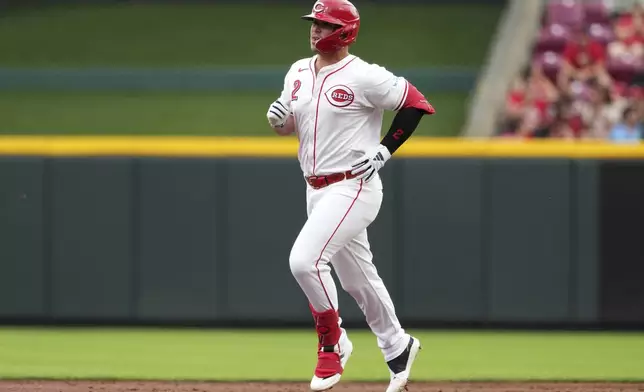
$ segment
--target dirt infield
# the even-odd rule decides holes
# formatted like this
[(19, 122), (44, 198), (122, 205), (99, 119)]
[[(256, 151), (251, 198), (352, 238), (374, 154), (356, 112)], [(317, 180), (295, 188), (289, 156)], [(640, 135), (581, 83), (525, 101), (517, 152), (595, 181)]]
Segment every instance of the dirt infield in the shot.
[[(110, 392), (284, 392), (305, 392), (309, 391), (307, 384), (295, 383), (264, 383), (164, 382), (152, 382), (70, 381), (0, 381), (0, 392), (7, 392)], [(414, 382), (409, 385), (409, 392), (564, 392), (644, 392), (644, 383), (503, 383), (428, 383)], [(333, 392), (351, 392), (384, 391), (387, 385), (374, 383), (358, 383), (344, 382), (333, 388)]]

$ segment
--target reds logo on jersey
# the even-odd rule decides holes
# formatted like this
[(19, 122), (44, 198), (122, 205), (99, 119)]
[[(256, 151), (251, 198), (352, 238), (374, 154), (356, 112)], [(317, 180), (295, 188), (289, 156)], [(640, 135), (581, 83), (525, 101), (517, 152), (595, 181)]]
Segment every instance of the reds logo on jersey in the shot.
[(343, 85), (338, 85), (330, 88), (325, 94), (328, 101), (331, 105), (338, 107), (346, 107), (350, 105), (354, 100), (354, 94), (352, 90), (348, 87)]

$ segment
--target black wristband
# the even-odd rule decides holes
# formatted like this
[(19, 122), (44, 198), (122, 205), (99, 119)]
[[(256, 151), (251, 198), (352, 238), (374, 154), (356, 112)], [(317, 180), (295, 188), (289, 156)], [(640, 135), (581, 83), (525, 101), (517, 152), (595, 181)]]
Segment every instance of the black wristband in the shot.
[(392, 155), (411, 135), (418, 125), (425, 111), (412, 107), (407, 107), (398, 111), (393, 120), (390, 128), (388, 132), (384, 137), (381, 142), (389, 151)]

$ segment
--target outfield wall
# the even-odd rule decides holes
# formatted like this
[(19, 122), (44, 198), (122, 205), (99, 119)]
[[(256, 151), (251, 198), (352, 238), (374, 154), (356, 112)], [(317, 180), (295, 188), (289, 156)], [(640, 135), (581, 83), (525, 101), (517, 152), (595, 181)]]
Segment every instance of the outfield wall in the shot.
[[(293, 139), (140, 138), (34, 138), (0, 137), (0, 319), (4, 322), (58, 322), (193, 323), (269, 325), (311, 323), (307, 303), (289, 272), (288, 257), (291, 245), (305, 219), (305, 186), (295, 157), (296, 143)], [(380, 215), (369, 231), (376, 263), (393, 296), (401, 319), (409, 325), (422, 326), (434, 323), (591, 325), (644, 326), (644, 239), (644, 147), (597, 144), (448, 141), (417, 138), (409, 141), (382, 171), (386, 194)], [(362, 325), (362, 314), (351, 298), (341, 292), (341, 307), (346, 323)]]

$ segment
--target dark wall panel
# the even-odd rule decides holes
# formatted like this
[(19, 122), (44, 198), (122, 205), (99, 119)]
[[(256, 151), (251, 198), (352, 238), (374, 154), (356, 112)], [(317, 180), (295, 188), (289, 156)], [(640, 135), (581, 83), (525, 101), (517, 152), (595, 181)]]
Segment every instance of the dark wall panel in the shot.
[(227, 278), (226, 316), (238, 319), (260, 319), (267, 318), (290, 320), (312, 320), (308, 308), (308, 303), (292, 275), (289, 266), (289, 256), (292, 245), (306, 219), (306, 186), (297, 163), (284, 160), (250, 160), (237, 160), (229, 166), (226, 176), (229, 185), (226, 194), (228, 209), (226, 215), (226, 231), (218, 237), (225, 242), (227, 249)]
[(0, 316), (27, 317), (43, 316), (47, 310), (45, 299), (45, 288), (47, 273), (44, 262), (45, 248), (43, 233), (43, 178), (44, 168), (43, 159), (39, 158), (1, 157), (0, 162)]
[(572, 247), (573, 253), (571, 260), (575, 272), (571, 274), (572, 282), (572, 288), (571, 293), (574, 299), (572, 311), (574, 320), (581, 322), (597, 322), (599, 311), (599, 251), (600, 246), (599, 227), (599, 164), (595, 161), (580, 160), (575, 163), (575, 176), (572, 199), (574, 234)]
[(565, 320), (569, 314), (569, 290), (571, 226), (570, 215), (570, 164), (564, 160), (527, 160), (500, 159), (488, 161), (483, 178), (485, 197), (484, 206), (486, 226), (484, 236), (489, 294), (489, 321), (554, 321)]
[(406, 161), (402, 176), (401, 190), (403, 194), (397, 207), (402, 220), (397, 230), (402, 233), (401, 260), (399, 268), (403, 269), (404, 295), (402, 301), (405, 317), (410, 319), (463, 320), (478, 320), (484, 316), (485, 295), (482, 277), (481, 208), (481, 160), (430, 159)]
[(162, 318), (170, 320), (183, 318), (197, 320), (213, 319), (217, 317), (217, 238), (217, 227), (218, 211), (222, 208), (217, 197), (220, 188), (227, 185), (218, 177), (218, 161), (195, 159), (158, 159), (151, 158), (140, 160), (137, 196), (137, 209), (138, 213), (135, 239), (138, 243), (138, 265), (136, 279), (138, 279), (137, 316), (148, 320)]
[(601, 164), (600, 206), (601, 238), (601, 319), (605, 321), (618, 322), (644, 322), (644, 162), (638, 161), (614, 161)]
[(90, 158), (61, 158), (52, 160), (51, 175), (51, 289), (52, 315), (56, 317), (84, 318), (124, 318), (132, 315), (132, 264), (131, 223), (132, 209), (131, 194), (133, 182), (131, 159)]

